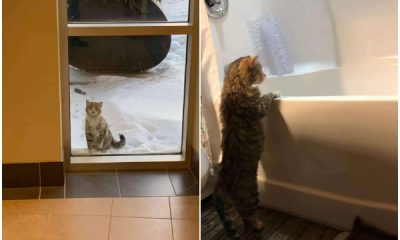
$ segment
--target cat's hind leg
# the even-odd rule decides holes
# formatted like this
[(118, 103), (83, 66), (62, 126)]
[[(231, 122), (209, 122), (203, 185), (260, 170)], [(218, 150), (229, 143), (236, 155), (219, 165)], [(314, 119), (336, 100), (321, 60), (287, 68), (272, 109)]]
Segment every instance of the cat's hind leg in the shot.
[(259, 202), (258, 197), (258, 193), (256, 181), (250, 185), (252, 186), (247, 186), (240, 191), (235, 196), (234, 200), (235, 206), (244, 222), (246, 227), (246, 231), (259, 231), (263, 229), (263, 223), (258, 218), (258, 204)]
[(234, 211), (232, 202), (230, 197), (222, 188), (217, 185), (215, 189), (213, 199), (214, 197), (214, 202), (216, 210), (223, 225), (223, 226), (229, 237), (229, 239), (235, 240), (239, 240), (241, 239), (234, 225), (233, 212)]

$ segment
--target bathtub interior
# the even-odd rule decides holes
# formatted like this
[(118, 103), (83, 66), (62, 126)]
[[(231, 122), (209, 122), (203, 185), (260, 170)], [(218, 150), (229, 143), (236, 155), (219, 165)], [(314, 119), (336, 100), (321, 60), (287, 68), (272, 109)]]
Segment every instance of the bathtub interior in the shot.
[(260, 86), (261, 92), (266, 93), (272, 91), (280, 91), (284, 97), (335, 96), (368, 96), (372, 97), (381, 96), (397, 96), (397, 64), (388, 64), (388, 65), (369, 67), (352, 67), (354, 68), (339, 67), (315, 71), (305, 72), (298, 74), (290, 74), (283, 76), (269, 76)]
[(314, 0), (300, 0), (295, 2), (288, 0), (256, 0), (251, 3), (231, 3), (227, 16), (220, 20), (210, 19), (212, 32), (218, 61), (221, 86), (224, 78), (224, 66), (240, 56), (260, 54), (254, 46), (249, 29), (249, 24), (254, 20), (271, 16), (275, 18), (290, 56), (293, 72), (280, 76), (272, 75), (268, 65), (264, 64), (264, 69), (267, 74), (267, 80), (260, 86), (263, 91), (279, 90), (285, 96), (397, 96), (397, 0), (381, 0), (332, 0), (328, 1)]

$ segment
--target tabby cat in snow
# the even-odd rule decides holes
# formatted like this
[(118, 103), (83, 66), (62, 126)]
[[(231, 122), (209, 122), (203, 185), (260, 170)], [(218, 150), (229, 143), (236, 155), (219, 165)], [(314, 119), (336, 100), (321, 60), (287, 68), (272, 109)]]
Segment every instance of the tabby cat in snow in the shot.
[(261, 95), (259, 88), (253, 85), (262, 82), (266, 77), (261, 65), (257, 57), (248, 56), (237, 59), (228, 66), (225, 73), (224, 87), (222, 92), (220, 109), (222, 125), (222, 150), (223, 154), (221, 166), (217, 183), (214, 192), (214, 198), (216, 209), (226, 231), (231, 239), (241, 239), (233, 223), (233, 219), (231, 215), (233, 208), (236, 208), (250, 233), (255, 233), (263, 227), (262, 222), (257, 219), (258, 198), (257, 177), (258, 162), (262, 155), (264, 140), (264, 133), (262, 124), (260, 120), (271, 110), (272, 104), (274, 99), (281, 95), (277, 92)]
[(126, 141), (124, 135), (120, 134), (119, 133), (120, 141), (116, 141), (113, 137), (111, 132), (108, 127), (106, 120), (101, 115), (101, 110), (103, 103), (101, 102), (92, 102), (86, 99), (86, 114), (85, 129), (87, 144), (89, 150), (96, 150), (105, 151), (111, 148), (111, 147), (116, 148), (121, 148), (125, 145)]

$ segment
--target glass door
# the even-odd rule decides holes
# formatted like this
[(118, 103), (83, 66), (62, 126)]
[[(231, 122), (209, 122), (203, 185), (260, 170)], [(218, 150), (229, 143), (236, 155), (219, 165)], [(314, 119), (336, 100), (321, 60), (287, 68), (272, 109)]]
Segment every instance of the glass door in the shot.
[(190, 93), (195, 83), (195, 75), (194, 58), (198, 57), (198, 47), (194, 48), (199, 21), (194, 16), (197, 1), (185, 0), (106, 0), (102, 1), (92, 0), (67, 0), (59, 1), (60, 25), (60, 69), (63, 80), (64, 128), (64, 155), (69, 161), (70, 168), (92, 165), (127, 163), (185, 162), (188, 148), (188, 133), (194, 130), (188, 128), (192, 125), (188, 121), (193, 103)]

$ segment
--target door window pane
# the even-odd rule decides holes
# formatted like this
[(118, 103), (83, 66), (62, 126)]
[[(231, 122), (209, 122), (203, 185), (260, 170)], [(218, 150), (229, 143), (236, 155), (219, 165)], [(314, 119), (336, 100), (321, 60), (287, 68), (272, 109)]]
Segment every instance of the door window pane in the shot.
[(68, 0), (68, 22), (73, 23), (86, 22), (165, 22), (188, 22), (189, 0)]
[[(176, 154), (182, 152), (182, 138), (184, 103), (187, 39), (187, 35), (176, 35), (172, 36), (126, 36), (88, 37), (69, 37), (70, 89), (71, 143), (71, 156), (96, 155), (159, 154)], [(85, 130), (86, 100), (99, 102), (103, 102), (102, 115), (107, 122), (113, 136), (118, 141), (118, 134), (123, 134), (126, 139), (126, 145), (120, 149), (112, 148), (104, 152), (100, 151), (89, 151), (87, 147)]]

